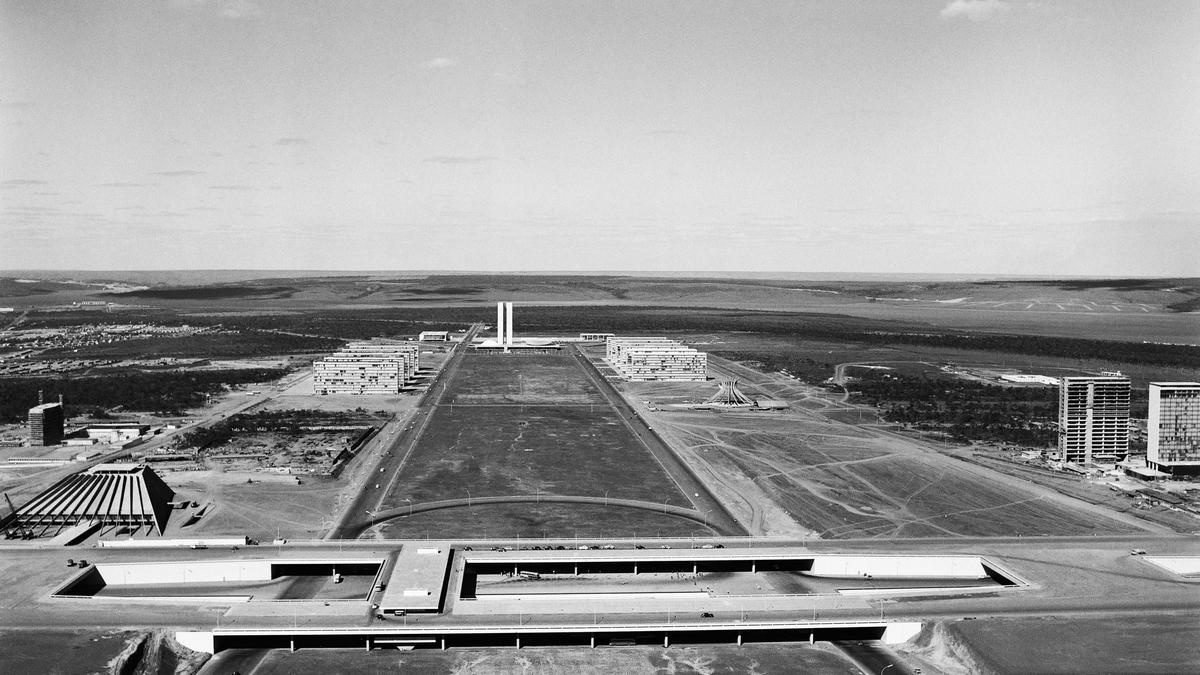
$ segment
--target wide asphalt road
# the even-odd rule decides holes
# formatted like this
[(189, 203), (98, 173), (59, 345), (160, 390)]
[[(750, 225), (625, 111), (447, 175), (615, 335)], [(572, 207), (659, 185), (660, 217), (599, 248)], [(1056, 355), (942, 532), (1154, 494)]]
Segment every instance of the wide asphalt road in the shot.
[[(334, 526), (326, 535), (324, 539), (356, 539), (372, 522), (371, 514), (379, 508), (386, 497), (391, 491), (403, 467), (416, 445), (434, 409), (446, 391), (445, 383), (451, 380), (481, 325), (476, 323), (464, 335), (441, 370), (429, 383), (408, 424), (397, 433), (390, 446), (380, 454), (379, 459), (364, 478), (357, 494), (343, 512)], [(386, 486), (380, 479), (387, 477)], [(379, 483), (381, 488), (374, 488)]]
[(670, 448), (598, 370), (592, 362), (583, 355), (575, 345), (570, 345), (574, 355), (589, 378), (629, 428), (672, 478), (700, 513), (705, 515), (705, 521), (719, 532), (728, 536), (748, 535), (746, 528), (729, 513), (685, 462)]

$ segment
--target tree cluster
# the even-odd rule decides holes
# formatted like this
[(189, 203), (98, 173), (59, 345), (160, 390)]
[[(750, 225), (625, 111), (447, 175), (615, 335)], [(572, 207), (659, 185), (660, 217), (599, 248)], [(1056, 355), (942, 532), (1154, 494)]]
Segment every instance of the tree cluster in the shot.
[(74, 416), (98, 408), (105, 409), (121, 406), (126, 410), (182, 416), (184, 409), (198, 407), (206, 403), (206, 396), (223, 392), (227, 386), (264, 382), (281, 378), (287, 371), (271, 368), (159, 372), (124, 371), (101, 376), (37, 378), (30, 377), (0, 378), (0, 419), (17, 422), (25, 419), (29, 408), (37, 404), (39, 390), (43, 391), (47, 400), (56, 400), (60, 393), (65, 397), (67, 416)]
[(1005, 442), (1029, 446), (1047, 446), (1056, 443), (1057, 389), (1042, 387), (1003, 387), (932, 374), (927, 376), (898, 375), (880, 371), (868, 371), (846, 383), (853, 398), (881, 409), (885, 420), (923, 430), (944, 432), (961, 441)]

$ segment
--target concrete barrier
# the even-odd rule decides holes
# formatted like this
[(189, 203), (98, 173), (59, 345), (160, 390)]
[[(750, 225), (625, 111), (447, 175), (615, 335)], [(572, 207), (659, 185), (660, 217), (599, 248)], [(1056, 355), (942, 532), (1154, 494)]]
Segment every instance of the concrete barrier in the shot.
[(529, 600), (557, 600), (562, 601), (597, 600), (652, 599), (711, 599), (713, 595), (702, 591), (680, 591), (678, 592), (659, 592), (563, 593), (558, 592), (511, 594), (478, 594), (473, 600), (481, 602), (494, 601), (512, 602), (524, 599)]
[(918, 622), (899, 622), (888, 624), (884, 630), (881, 640), (886, 644), (890, 645), (901, 644), (907, 642), (914, 638), (921, 630), (922, 624)]
[(980, 558), (975, 556), (889, 556), (819, 555), (814, 557), (812, 569), (807, 574), (820, 577), (861, 578), (868, 576), (878, 578), (951, 578), (974, 579), (989, 577)]
[(1181, 577), (1193, 577), (1200, 576), (1200, 557), (1174, 556), (1146, 556), (1142, 559)]
[(212, 631), (177, 631), (174, 638), (182, 645), (193, 651), (210, 654), (214, 653), (214, 639)]
[(242, 561), (207, 561), (140, 563), (96, 563), (95, 567), (107, 585), (175, 584), (255, 581), (269, 581), (272, 577), (274, 560), (246, 560)]
[(249, 542), (245, 536), (230, 538), (198, 538), (176, 539), (134, 539), (102, 540), (98, 542), (99, 547), (106, 548), (156, 548), (201, 546), (218, 547), (245, 546)]

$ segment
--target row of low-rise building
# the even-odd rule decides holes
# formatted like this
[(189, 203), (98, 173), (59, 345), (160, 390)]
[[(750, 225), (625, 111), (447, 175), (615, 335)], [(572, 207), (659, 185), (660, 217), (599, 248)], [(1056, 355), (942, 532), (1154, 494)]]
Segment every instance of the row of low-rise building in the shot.
[(393, 395), (399, 393), (404, 386), (414, 378), (419, 368), (419, 345), (409, 343), (379, 341), (350, 343), (333, 355), (314, 362), (314, 392), (319, 395), (334, 394)]
[(613, 337), (606, 338), (606, 361), (622, 376), (632, 381), (703, 381), (707, 379), (707, 354), (665, 337)]
[[(1131, 381), (1118, 373), (1106, 373), (1099, 376), (1063, 377), (1059, 384), (1059, 451), (1063, 461), (1086, 464), (1096, 461), (1115, 461), (1125, 458), (1129, 452)], [(1147, 425), (1147, 464), (1150, 468), (1170, 474), (1200, 474), (1200, 382), (1151, 382), (1148, 389), (1149, 401)]]

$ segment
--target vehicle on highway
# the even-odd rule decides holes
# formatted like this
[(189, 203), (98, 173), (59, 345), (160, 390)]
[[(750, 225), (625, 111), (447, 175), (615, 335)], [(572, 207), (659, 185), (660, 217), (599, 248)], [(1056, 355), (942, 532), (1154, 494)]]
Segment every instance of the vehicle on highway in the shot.
[(1142, 549), (1136, 548), (1130, 550), (1130, 554), (1133, 555), (1145, 555), (1146, 551)]

